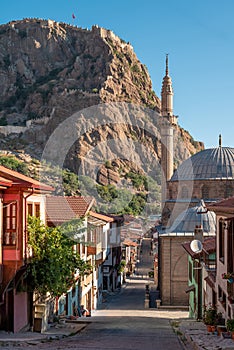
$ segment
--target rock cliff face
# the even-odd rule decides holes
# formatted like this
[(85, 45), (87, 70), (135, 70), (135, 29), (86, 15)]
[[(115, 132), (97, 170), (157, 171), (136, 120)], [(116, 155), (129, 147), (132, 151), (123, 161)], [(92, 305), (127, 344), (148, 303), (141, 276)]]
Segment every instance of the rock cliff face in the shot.
[[(151, 81), (147, 69), (137, 58), (131, 45), (125, 42), (108, 30), (94, 26), (90, 31), (49, 20), (33, 19), (25, 19), (0, 26), (0, 126), (1, 139), (0, 144), (1, 149), (21, 149), (39, 159), (44, 155), (52, 162), (59, 162), (77, 173), (85, 174), (90, 172), (104, 183), (118, 182), (119, 175), (112, 170), (104, 169), (103, 164), (109, 160), (127, 159), (132, 165), (140, 157), (135, 143), (142, 145), (140, 153), (148, 167), (155, 159), (160, 161), (160, 133), (154, 120), (160, 110), (160, 101), (153, 91)], [(201, 149), (203, 145), (194, 141), (189, 134), (179, 127), (175, 127), (175, 132), (177, 143), (175, 149), (176, 158), (178, 162)], [(121, 140), (116, 147), (112, 147), (116, 140)], [(49, 150), (47, 142), (52, 139)], [(130, 116), (134, 110), (134, 117)]]

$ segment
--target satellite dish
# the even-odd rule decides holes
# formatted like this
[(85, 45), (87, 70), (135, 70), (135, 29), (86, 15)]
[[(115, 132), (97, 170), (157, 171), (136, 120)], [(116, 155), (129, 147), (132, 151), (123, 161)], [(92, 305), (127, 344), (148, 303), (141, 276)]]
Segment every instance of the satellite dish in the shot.
[(190, 244), (190, 247), (193, 252), (197, 254), (198, 254), (202, 252), (203, 246), (201, 242), (202, 241), (197, 240), (193, 240)]

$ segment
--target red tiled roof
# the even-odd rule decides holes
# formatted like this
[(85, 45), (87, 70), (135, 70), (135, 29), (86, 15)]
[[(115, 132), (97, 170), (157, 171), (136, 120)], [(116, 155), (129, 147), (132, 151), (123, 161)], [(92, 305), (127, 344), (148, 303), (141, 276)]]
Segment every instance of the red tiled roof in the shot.
[(0, 166), (0, 177), (6, 178), (6, 179), (11, 181), (13, 185), (21, 185), (40, 190), (47, 191), (51, 192), (54, 191), (54, 188), (50, 186), (44, 184), (38, 181), (20, 173), (13, 170), (7, 168), (1, 165)]
[(222, 200), (209, 205), (206, 207), (210, 210), (217, 211), (221, 210), (222, 211), (227, 210), (229, 212), (233, 212), (234, 214), (234, 197), (229, 197), (231, 198), (224, 199)]
[(94, 199), (92, 197), (74, 196), (46, 196), (46, 204), (47, 222), (51, 222), (55, 224), (60, 224), (67, 221), (77, 218), (81, 218), (86, 216), (94, 203)]
[(5, 178), (0, 176), (0, 186), (9, 187), (12, 185), (12, 181), (8, 180)]
[(210, 237), (208, 237), (204, 239), (203, 245), (203, 249), (205, 252), (211, 254), (209, 253), (215, 252), (216, 248), (216, 237), (214, 236)]
[(97, 213), (92, 211), (90, 211), (89, 214), (94, 217), (101, 220), (108, 222), (114, 222), (114, 218), (110, 217), (106, 215)]
[[(203, 246), (203, 251), (205, 251), (207, 253), (211, 253), (215, 251), (216, 247), (216, 237), (214, 236), (210, 237), (205, 238), (202, 244)], [(193, 252), (190, 247), (190, 243), (192, 242), (187, 242), (182, 244), (183, 247), (189, 255), (193, 258), (199, 257), (200, 254), (198, 253)]]
[(124, 218), (123, 215), (112, 214), (100, 213), (101, 214), (102, 214), (109, 217), (115, 219), (113, 220), (119, 223), (123, 223), (124, 222)]
[(135, 247), (139, 245), (135, 242), (131, 241), (124, 241), (123, 244), (128, 246), (132, 246)]

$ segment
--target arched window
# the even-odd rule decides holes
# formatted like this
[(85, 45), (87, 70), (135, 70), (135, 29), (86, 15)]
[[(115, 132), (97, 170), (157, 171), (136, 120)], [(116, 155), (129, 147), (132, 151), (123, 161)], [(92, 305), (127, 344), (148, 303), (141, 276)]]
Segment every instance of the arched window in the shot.
[(202, 196), (200, 196), (204, 199), (208, 199), (209, 197), (209, 190), (208, 186), (204, 185), (203, 184), (202, 191)]
[(183, 186), (181, 192), (181, 198), (188, 198), (188, 188), (185, 186)]

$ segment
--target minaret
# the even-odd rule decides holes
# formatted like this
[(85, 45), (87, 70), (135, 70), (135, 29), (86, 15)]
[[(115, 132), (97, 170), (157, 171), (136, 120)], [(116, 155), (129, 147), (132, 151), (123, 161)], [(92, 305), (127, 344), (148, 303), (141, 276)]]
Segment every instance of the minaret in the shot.
[(169, 77), (168, 60), (168, 53), (166, 56), (166, 70), (162, 85), (161, 94), (161, 114), (164, 118), (165, 116), (171, 124), (177, 124), (177, 118), (173, 113), (173, 95), (172, 81), (170, 75)]
[(166, 55), (166, 74), (163, 80), (161, 95), (161, 114), (162, 118), (161, 137), (161, 189), (162, 211), (165, 204), (165, 200), (168, 198), (167, 193), (167, 183), (173, 175), (173, 168), (174, 164), (173, 155), (173, 129), (172, 124), (175, 124), (174, 120), (177, 118), (173, 115), (173, 95), (172, 82), (168, 72), (168, 55)]

